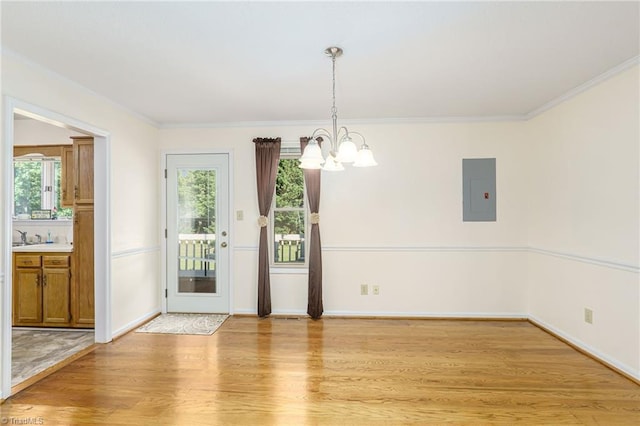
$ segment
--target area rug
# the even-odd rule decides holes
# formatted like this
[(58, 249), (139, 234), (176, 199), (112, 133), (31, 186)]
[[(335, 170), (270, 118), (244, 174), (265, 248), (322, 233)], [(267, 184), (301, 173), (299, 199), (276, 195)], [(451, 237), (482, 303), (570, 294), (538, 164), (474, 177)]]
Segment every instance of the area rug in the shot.
[(171, 334), (212, 335), (222, 324), (228, 317), (228, 315), (212, 314), (170, 314), (163, 314), (157, 317), (150, 322), (137, 329), (136, 332), (148, 333)]

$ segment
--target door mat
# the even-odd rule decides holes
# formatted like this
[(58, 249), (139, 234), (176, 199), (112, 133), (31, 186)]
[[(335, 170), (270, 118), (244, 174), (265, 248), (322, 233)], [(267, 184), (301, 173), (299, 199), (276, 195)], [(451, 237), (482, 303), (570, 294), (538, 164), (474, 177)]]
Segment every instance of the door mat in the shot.
[(224, 322), (228, 317), (228, 315), (212, 314), (179, 314), (170, 313), (163, 314), (137, 329), (136, 332), (147, 333), (170, 334), (210, 335), (214, 333)]

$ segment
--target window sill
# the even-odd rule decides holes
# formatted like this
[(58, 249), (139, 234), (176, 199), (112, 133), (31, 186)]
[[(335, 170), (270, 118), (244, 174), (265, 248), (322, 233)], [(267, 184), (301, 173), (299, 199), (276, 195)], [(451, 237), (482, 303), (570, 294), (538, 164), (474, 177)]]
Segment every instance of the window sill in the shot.
[(275, 267), (271, 266), (269, 270), (270, 274), (295, 274), (304, 275), (308, 274), (308, 267)]

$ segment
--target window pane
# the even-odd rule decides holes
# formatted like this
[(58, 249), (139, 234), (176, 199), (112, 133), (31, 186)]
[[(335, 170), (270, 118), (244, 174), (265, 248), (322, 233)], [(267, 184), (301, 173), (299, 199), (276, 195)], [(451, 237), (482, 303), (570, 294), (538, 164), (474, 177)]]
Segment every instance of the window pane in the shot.
[(179, 219), (178, 232), (182, 234), (215, 234), (215, 219), (216, 205), (215, 201), (216, 177), (215, 170), (196, 170), (180, 169), (177, 177), (178, 189), (178, 215)]
[(305, 240), (304, 211), (274, 211), (274, 227), (275, 231), (274, 240), (274, 253), (275, 263), (304, 263), (304, 244)]
[(300, 162), (296, 159), (280, 159), (278, 169), (276, 184), (276, 208), (287, 207), (294, 207), (299, 208), (304, 206), (304, 189), (303, 170), (298, 166)]
[(217, 293), (215, 259), (216, 221), (215, 217), (216, 209), (216, 171), (212, 169), (194, 169), (178, 168), (177, 175), (178, 203), (177, 208), (178, 222), (178, 274), (179, 278), (178, 287), (179, 293)]
[(15, 161), (14, 166), (14, 214), (29, 214), (34, 210), (41, 210), (42, 181), (42, 163), (39, 161)]

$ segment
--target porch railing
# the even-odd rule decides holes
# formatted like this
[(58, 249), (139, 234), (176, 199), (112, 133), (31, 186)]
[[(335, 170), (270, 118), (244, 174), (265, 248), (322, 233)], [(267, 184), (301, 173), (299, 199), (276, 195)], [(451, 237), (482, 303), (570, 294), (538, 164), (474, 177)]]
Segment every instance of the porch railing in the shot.
[[(206, 276), (215, 272), (215, 240), (212, 235), (203, 235), (191, 234), (189, 235), (180, 235), (179, 244), (179, 272), (195, 275), (201, 275)], [(275, 263), (304, 263), (305, 259), (305, 241), (303, 235), (276, 235), (273, 251)]]
[(304, 235), (292, 234), (290, 235), (276, 235), (274, 243), (274, 253), (275, 263), (304, 263), (305, 259), (305, 242)]
[(187, 273), (190, 275), (198, 275), (207, 276), (215, 273), (215, 240), (210, 238), (213, 236), (202, 236), (190, 235), (184, 238), (181, 234), (179, 241), (179, 272)]

